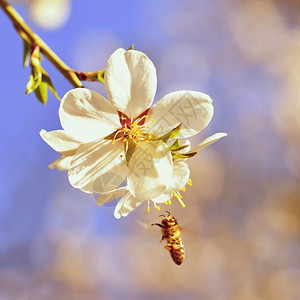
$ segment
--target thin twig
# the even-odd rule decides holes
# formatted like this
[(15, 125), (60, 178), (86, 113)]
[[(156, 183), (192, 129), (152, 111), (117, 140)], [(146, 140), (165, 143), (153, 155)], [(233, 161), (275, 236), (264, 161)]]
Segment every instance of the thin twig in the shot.
[[(84, 72), (78, 72), (73, 70), (61, 60), (51, 48), (29, 27), (23, 19), (18, 13), (8, 2), (4, 0), (0, 0), (0, 6), (8, 17), (9, 17), (16, 29), (21, 38), (31, 42), (31, 44), (38, 44), (40, 48), (41, 53), (53, 64), (72, 85), (75, 88), (79, 87), (83, 87), (81, 80), (85, 79), (81, 79), (76, 75)], [(95, 74), (102, 71), (96, 71)]]

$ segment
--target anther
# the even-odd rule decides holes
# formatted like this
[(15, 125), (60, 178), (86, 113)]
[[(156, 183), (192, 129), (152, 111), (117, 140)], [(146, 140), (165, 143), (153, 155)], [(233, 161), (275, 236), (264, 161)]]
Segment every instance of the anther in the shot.
[(155, 202), (153, 202), (154, 205), (157, 210), (160, 210), (160, 207), (158, 205), (157, 206)]
[(183, 202), (182, 200), (182, 196), (177, 192), (173, 191), (173, 194), (174, 196), (179, 202), (183, 208), (186, 206)]

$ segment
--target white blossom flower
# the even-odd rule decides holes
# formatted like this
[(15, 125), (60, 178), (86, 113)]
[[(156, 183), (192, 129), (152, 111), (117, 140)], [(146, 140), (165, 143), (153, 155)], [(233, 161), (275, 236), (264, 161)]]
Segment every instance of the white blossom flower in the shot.
[[(170, 184), (167, 188), (161, 195), (157, 197), (152, 199), (148, 198), (148, 212), (149, 210), (149, 201), (153, 202), (156, 208), (160, 209), (157, 204), (163, 203), (171, 205), (171, 198), (174, 197), (180, 202), (183, 207), (186, 207), (182, 200), (181, 191), (185, 192), (185, 185), (192, 185), (190, 177), (190, 171), (187, 162), (186, 163), (187, 158), (179, 158), (173, 160), (173, 171), (171, 180)], [(115, 208), (114, 215), (116, 218), (125, 217), (131, 212), (143, 203), (145, 200), (138, 199), (131, 194), (127, 186), (123, 186), (115, 189), (104, 193), (98, 196), (97, 201), (98, 205), (102, 205), (115, 199), (122, 196)], [(184, 154), (189, 153), (197, 153), (204, 148), (214, 143), (223, 137), (228, 135), (225, 133), (217, 133), (207, 138), (199, 144), (191, 149), (188, 141), (186, 141), (185, 145), (180, 153)]]
[[(109, 59), (105, 71), (105, 86), (109, 101), (94, 91), (84, 88), (74, 89), (68, 92), (62, 99), (59, 110), (60, 123), (63, 129), (49, 132), (42, 130), (40, 135), (53, 149), (62, 154), (60, 158), (50, 165), (49, 168), (67, 169), (70, 183), (76, 188), (89, 193), (105, 193), (117, 188), (127, 177), (127, 188), (131, 195), (140, 202), (158, 197), (171, 185), (173, 170), (173, 162), (171, 151), (165, 142), (176, 132), (180, 138), (188, 138), (205, 128), (212, 118), (213, 112), (212, 100), (208, 95), (193, 91), (179, 91), (168, 94), (151, 106), (156, 92), (157, 81), (155, 68), (150, 59), (142, 52), (131, 50), (117, 49)], [(116, 174), (113, 180), (106, 184), (107, 174)]]

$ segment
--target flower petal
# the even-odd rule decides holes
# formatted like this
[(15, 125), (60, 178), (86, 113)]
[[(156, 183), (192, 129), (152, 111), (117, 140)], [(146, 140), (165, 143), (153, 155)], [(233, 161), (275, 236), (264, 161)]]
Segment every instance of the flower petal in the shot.
[(204, 148), (214, 143), (223, 137), (227, 136), (227, 134), (225, 133), (217, 133), (207, 138), (199, 144), (191, 149), (189, 152), (198, 152)]
[[(210, 97), (204, 93), (192, 91), (178, 91), (167, 94), (150, 108), (149, 113), (149, 117), (146, 125), (150, 126), (150, 132), (157, 136), (160, 136), (168, 132), (182, 122), (182, 127), (178, 137), (181, 138), (186, 138), (196, 134), (207, 126), (213, 115), (213, 110), (212, 101)], [(149, 122), (154, 119), (154, 123)]]
[(157, 83), (156, 70), (152, 62), (144, 53), (133, 50), (126, 51), (120, 48), (114, 52), (108, 60), (105, 72), (105, 85), (109, 100), (122, 112), (130, 117), (133, 115), (137, 116), (151, 106), (156, 92)]
[(99, 141), (93, 142), (80, 146), (73, 159), (68, 174), (70, 183), (76, 188), (78, 188), (86, 192), (93, 193), (101, 193), (109, 191), (119, 186), (125, 179), (127, 170), (126, 163), (124, 160), (123, 143), (119, 141), (114, 144), (107, 140), (101, 140)]
[(173, 195), (172, 190), (173, 189), (167, 188), (164, 192), (157, 197), (156, 197), (152, 199), (151, 200), (156, 203), (164, 203), (170, 199), (171, 199)]
[(128, 188), (132, 195), (140, 201), (154, 198), (160, 195), (170, 184), (173, 166), (171, 155), (167, 145), (161, 141), (151, 142), (152, 143), (141, 142), (134, 152), (129, 163)]
[(82, 143), (68, 134), (63, 130), (57, 130), (48, 132), (45, 130), (40, 130), (40, 135), (45, 142), (56, 151), (62, 154), (66, 155), (70, 155), (75, 154), (75, 153), (78, 148)]
[(87, 143), (104, 137), (116, 130), (120, 125), (119, 119), (116, 108), (106, 99), (94, 91), (83, 88), (77, 88), (66, 93), (61, 102), (59, 110), (59, 115), (62, 127), (73, 136), (82, 141)]
[(162, 194), (157, 197), (152, 199), (153, 202), (158, 203), (163, 203), (167, 201), (172, 198), (173, 194), (173, 191), (180, 191), (186, 184), (188, 180), (190, 175), (190, 171), (187, 163), (183, 160), (174, 160), (173, 165), (173, 170), (172, 181), (170, 185)]
[(123, 195), (128, 192), (128, 188), (126, 187), (120, 187), (113, 190), (100, 194), (97, 199), (97, 204), (101, 206), (102, 205), (107, 202), (109, 202)]
[(71, 156), (62, 156), (49, 165), (49, 169), (55, 169), (55, 168), (59, 170), (68, 170), (70, 168), (70, 164), (73, 158), (72, 154)]
[(190, 175), (190, 171), (188, 165), (185, 161), (181, 160), (175, 160), (173, 163), (173, 169), (172, 182), (172, 186), (174, 191), (180, 191), (186, 184), (188, 180)]
[(122, 197), (119, 201), (115, 209), (114, 214), (115, 218), (119, 219), (121, 216), (125, 217), (131, 212), (139, 206), (144, 201), (138, 201), (129, 193), (131, 192), (127, 192), (127, 194)]

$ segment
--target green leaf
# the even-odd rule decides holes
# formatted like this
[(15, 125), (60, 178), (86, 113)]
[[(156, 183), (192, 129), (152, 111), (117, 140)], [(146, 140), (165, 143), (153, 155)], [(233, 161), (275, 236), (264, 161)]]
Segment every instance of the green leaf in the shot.
[(38, 87), (42, 80), (42, 74), (41, 72), (35, 75), (34, 77), (33, 71), (30, 75), (29, 81), (28, 82), (26, 86), (26, 90), (25, 94), (28, 94), (35, 90)]
[(105, 69), (104, 69), (100, 71), (99, 71), (97, 75), (98, 82), (99, 81), (103, 83), (104, 83), (104, 81)]
[(35, 94), (38, 99), (41, 103), (46, 104), (47, 102), (47, 92), (48, 94), (47, 83), (45, 81), (41, 81), (39, 85), (34, 91)]
[(169, 148), (171, 151), (175, 151), (178, 150), (179, 146), (180, 148), (180, 143), (179, 139), (177, 139), (172, 143), (173, 144), (169, 146)]
[(129, 141), (128, 139), (124, 145), (125, 149), (125, 155), (127, 163), (127, 167), (129, 164), (129, 162), (136, 148), (136, 146), (135, 142), (131, 139), (129, 139)]
[(169, 132), (158, 138), (158, 140), (162, 140), (165, 144), (170, 138), (175, 138), (179, 133), (181, 129), (182, 123), (180, 123), (180, 124), (171, 130)]
[(171, 152), (172, 156), (173, 159), (177, 159), (190, 158), (196, 155), (197, 153), (197, 152), (181, 153), (183, 154), (179, 153), (175, 153)]
[(24, 68), (28, 67), (29, 63), (29, 58), (31, 50), (31, 46), (24, 40), (23, 41), (23, 66)]
[(58, 95), (50, 77), (47, 72), (43, 69), (42, 70), (42, 82), (45, 82), (48, 86), (50, 90), (56, 98), (60, 101), (61, 99)]
[(171, 150), (174, 151), (179, 151), (188, 147), (190, 146), (188, 145), (183, 145), (181, 146), (177, 149)]

